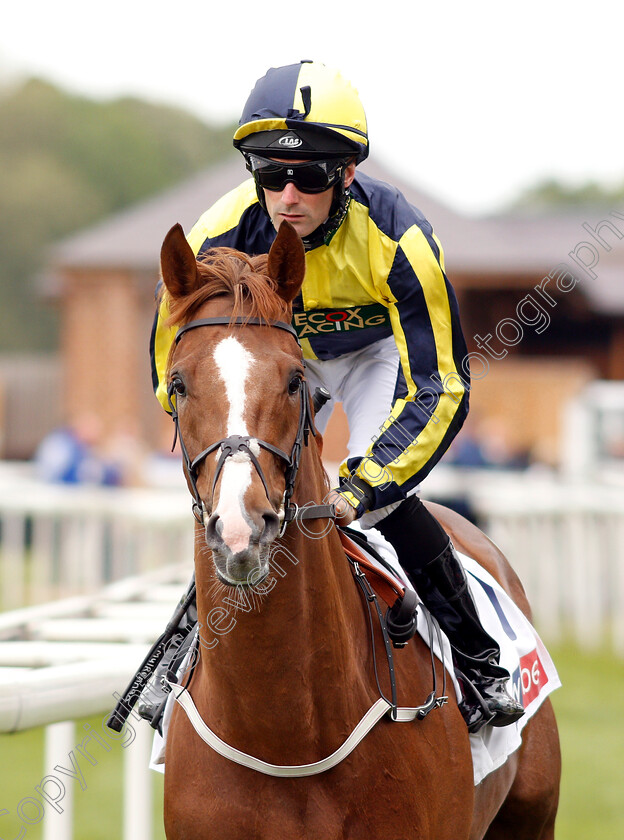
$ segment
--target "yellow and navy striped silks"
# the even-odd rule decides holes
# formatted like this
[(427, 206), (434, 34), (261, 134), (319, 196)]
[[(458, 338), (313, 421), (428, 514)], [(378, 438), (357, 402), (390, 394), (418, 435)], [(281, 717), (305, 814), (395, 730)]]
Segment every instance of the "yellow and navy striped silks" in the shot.
[[(455, 295), (445, 275), (441, 248), (428, 222), (395, 188), (359, 173), (350, 188), (352, 196), (346, 218), (329, 243), (306, 252), (306, 273), (300, 301), (296, 301), (293, 319), (307, 358), (330, 359), (351, 352), (393, 334), (401, 361), (392, 411), (366, 452), (350, 459), (339, 468), (342, 479), (355, 474), (374, 489), (374, 510), (401, 499), (424, 478), (446, 450), (465, 419), (468, 409), (469, 373)], [(267, 252), (275, 236), (273, 226), (257, 200), (254, 183), (250, 179), (221, 199), (200, 218), (188, 237), (196, 255), (211, 247), (226, 245), (254, 255)], [(164, 325), (168, 312), (165, 296), (157, 313), (152, 338), (153, 377), (157, 395), (164, 408), (168, 409), (165, 375), (167, 358), (175, 330)], [(351, 501), (363, 512), (355, 497)]]

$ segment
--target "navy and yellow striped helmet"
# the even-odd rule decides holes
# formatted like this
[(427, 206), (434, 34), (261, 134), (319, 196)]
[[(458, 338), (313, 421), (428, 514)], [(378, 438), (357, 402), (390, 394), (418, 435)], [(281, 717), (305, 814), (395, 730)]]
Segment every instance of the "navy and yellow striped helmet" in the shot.
[(355, 156), (357, 164), (365, 159), (369, 152), (366, 117), (357, 91), (340, 73), (316, 62), (303, 61), (297, 64), (270, 69), (255, 85), (245, 105), (233, 143), (242, 153), (253, 153), (258, 155), (314, 159)]

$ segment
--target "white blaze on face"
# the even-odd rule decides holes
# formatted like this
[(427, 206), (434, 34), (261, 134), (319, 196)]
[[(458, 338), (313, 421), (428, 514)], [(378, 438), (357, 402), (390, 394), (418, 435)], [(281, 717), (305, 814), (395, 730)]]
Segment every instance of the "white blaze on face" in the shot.
[[(244, 495), (251, 482), (252, 474), (252, 465), (248, 455), (241, 451), (226, 459), (220, 476), (218, 505), (213, 512), (219, 515), (222, 525), (221, 537), (233, 554), (242, 551), (248, 547), (252, 529), (245, 516)], [(224, 384), (228, 406), (228, 416), (225, 437), (236, 435), (245, 436), (249, 434), (245, 422), (245, 408), (246, 380), (254, 360), (252, 356), (236, 338), (229, 336), (221, 341), (216, 347), (214, 353), (215, 365)], [(215, 455), (217, 460), (221, 453), (220, 448)]]

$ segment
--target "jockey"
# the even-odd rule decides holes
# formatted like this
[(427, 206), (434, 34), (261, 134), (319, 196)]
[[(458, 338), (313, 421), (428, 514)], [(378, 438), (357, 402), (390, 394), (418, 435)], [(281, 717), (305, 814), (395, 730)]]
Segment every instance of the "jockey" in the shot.
[[(376, 527), (392, 545), (421, 598), (449, 638), (465, 695), (460, 707), (471, 732), (488, 723), (501, 727), (517, 720), (524, 710), (505, 690), (509, 673), (499, 665), (499, 647), (482, 627), (461, 566), (447, 534), (417, 496), (419, 484), (440, 459), (463, 424), (468, 410), (469, 368), (456, 299), (445, 274), (442, 250), (427, 219), (393, 187), (355, 171), (369, 153), (366, 117), (356, 90), (338, 73), (318, 63), (306, 62), (270, 69), (250, 93), (233, 140), (253, 177), (220, 199), (196, 224), (187, 238), (197, 256), (216, 246), (229, 246), (250, 254), (267, 253), (282, 221), (287, 219), (301, 236), (306, 252), (306, 274), (301, 293), (294, 303), (293, 323), (303, 348), (311, 393), (321, 384), (343, 405), (349, 424), (348, 458), (340, 467), (339, 485), (330, 494), (343, 525), (358, 517), (363, 528)], [(167, 411), (166, 362), (176, 328), (167, 326), (168, 302), (164, 294), (155, 321), (151, 349), (156, 394)], [(321, 433), (331, 412), (327, 410), (316, 421)]]

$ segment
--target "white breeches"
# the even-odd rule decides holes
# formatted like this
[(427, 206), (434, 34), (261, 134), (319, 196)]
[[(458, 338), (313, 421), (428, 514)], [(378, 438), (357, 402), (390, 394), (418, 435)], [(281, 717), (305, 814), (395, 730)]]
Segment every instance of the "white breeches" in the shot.
[[(323, 385), (331, 393), (331, 399), (319, 413), (316, 420), (317, 429), (323, 434), (335, 402), (341, 402), (347, 418), (349, 427), (348, 457), (363, 457), (391, 411), (399, 364), (399, 354), (393, 337), (388, 337), (356, 352), (344, 355), (332, 360), (306, 360), (306, 375), (312, 395), (317, 386)], [(359, 520), (363, 528), (372, 527), (396, 508), (401, 502), (396, 502), (381, 509), (363, 515)]]

